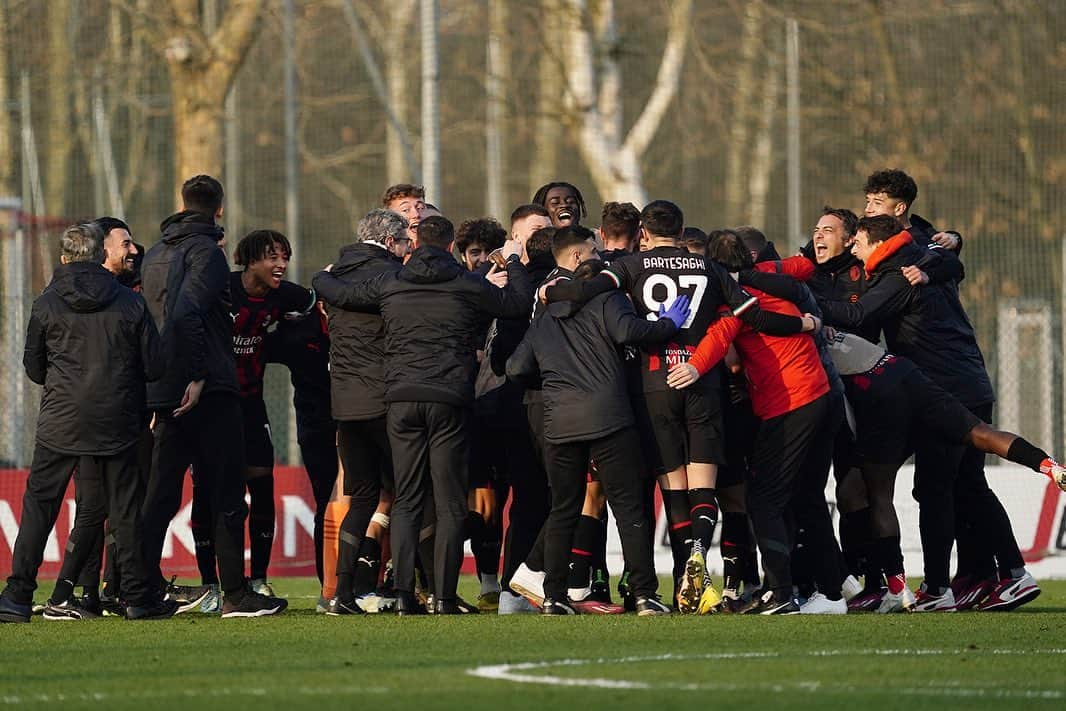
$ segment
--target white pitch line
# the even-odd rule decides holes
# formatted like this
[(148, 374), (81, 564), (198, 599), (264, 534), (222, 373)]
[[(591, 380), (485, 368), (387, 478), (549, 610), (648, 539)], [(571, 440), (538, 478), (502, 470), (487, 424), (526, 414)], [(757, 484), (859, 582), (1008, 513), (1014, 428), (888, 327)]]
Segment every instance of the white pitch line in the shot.
[[(547, 668), (689, 660), (732, 660), (782, 657), (780, 652), (719, 652), (699, 654), (666, 654), (607, 658), (566, 659), (480, 666), (465, 671), (468, 675), (493, 680), (553, 686), (643, 690), (702, 690), (725, 691), (758, 690), (782, 693), (801, 691), (812, 693), (823, 691), (846, 693), (880, 691), (915, 696), (1011, 698), (1056, 700), (1066, 698), (1066, 692), (1054, 689), (1011, 689), (964, 687), (957, 683), (919, 687), (880, 687), (812, 681), (769, 683), (657, 683), (622, 679), (567, 677), (526, 673)], [(934, 649), (900, 649), (818, 650), (805, 652), (806, 656), (825, 657), (850, 656), (936, 656), (971, 654), (976, 655), (1017, 655), (1066, 654), (1065, 648), (1043, 650), (979, 649), (946, 650)]]
[(188, 689), (141, 691), (124, 691), (119, 693), (92, 691), (72, 693), (52, 693), (0, 694), (0, 706), (64, 702), (105, 701), (121, 699), (141, 699), (146, 700), (176, 698), (198, 699), (220, 697), (254, 697), (259, 698), (278, 695), (316, 696), (342, 694), (350, 695), (365, 694), (384, 694), (389, 692), (389, 688), (374, 686), (361, 687), (351, 686), (349, 687), (292, 687), (269, 689), (258, 687), (225, 687), (200, 690)]

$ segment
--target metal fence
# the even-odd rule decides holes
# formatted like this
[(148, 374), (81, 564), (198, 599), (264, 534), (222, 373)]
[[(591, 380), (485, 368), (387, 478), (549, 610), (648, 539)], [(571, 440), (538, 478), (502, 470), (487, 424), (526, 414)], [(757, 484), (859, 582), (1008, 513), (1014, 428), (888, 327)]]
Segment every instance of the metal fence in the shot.
[[(1062, 284), (1066, 124), (1059, 113), (1066, 104), (1066, 5), (1050, 2), (974, 0), (808, 0), (749, 2), (694, 2), (679, 89), (641, 162), (646, 193), (681, 203), (690, 224), (705, 227), (759, 224), (780, 245), (797, 246), (825, 204), (861, 209), (864, 177), (877, 168), (902, 167), (920, 184), (916, 213), (965, 235), (963, 296), (1001, 397), (1000, 420), (1063, 452)], [(154, 244), (160, 220), (173, 211), (175, 187), (184, 176), (175, 175), (173, 86), (158, 25), (167, 2), (88, 0), (0, 2), (0, 110), (0, 199), (2, 264), (0, 461), (28, 465), (38, 391), (21, 373), (22, 340), (30, 301), (44, 286), (63, 223), (104, 214), (125, 216), (140, 243)], [(257, 226), (291, 231), (300, 267), (289, 278), (305, 281), (349, 239), (355, 221), (376, 202), (387, 183), (420, 179), (424, 146), (421, 1), (266, 1), (257, 34), (220, 113), (224, 126), (221, 166), (228, 197), (225, 228), (237, 237)], [(578, 3), (562, 0), (438, 0), (440, 185), (428, 198), (456, 221), (487, 214), (493, 201), (501, 219), (545, 181), (562, 178), (582, 187), (594, 225), (604, 200), (578, 147), (576, 124), (567, 112), (565, 67), (572, 37), (561, 17)], [(622, 127), (633, 124), (655, 87), (672, 4), (600, 0), (589, 3), (582, 21), (595, 23), (602, 67), (613, 66)], [(270, 366), (267, 393), (281, 460), (291, 460), (287, 374)], [(231, 8), (225, 0), (203, 0), (205, 30), (218, 26)], [(499, 153), (486, 138), (490, 107), (503, 127)]]

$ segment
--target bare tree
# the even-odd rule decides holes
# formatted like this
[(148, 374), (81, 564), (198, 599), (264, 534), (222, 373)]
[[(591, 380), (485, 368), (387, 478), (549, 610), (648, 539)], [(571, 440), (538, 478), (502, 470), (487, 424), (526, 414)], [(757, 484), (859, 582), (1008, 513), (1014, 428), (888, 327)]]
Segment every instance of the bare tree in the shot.
[[(8, 55), (9, 45), (6, 41), (0, 44), (0, 197), (16, 195), (15, 174), (15, 159), (11, 115), (7, 105), (13, 98), (9, 81), (9, 60)], [(9, 37), (8, 14), (7, 0), (0, 0), (0, 37)]]
[[(651, 94), (628, 132), (623, 137), (620, 116), (621, 75), (613, 45), (614, 0), (600, 0), (596, 9), (597, 15), (590, 18), (587, 0), (567, 0), (564, 16), (564, 33), (567, 38), (565, 61), (567, 84), (567, 108), (581, 155), (601, 196), (606, 200), (630, 201), (642, 205), (647, 201), (640, 161), (649, 146), (678, 90), (681, 70), (689, 37), (693, 0), (676, 0), (670, 3), (670, 17), (665, 45)], [(595, 36), (589, 25), (598, 29)]]
[(761, 42), (760, 34), (764, 23), (764, 7), (761, 0), (754, 0), (745, 4), (739, 53), (740, 55), (730, 121), (726, 163), (725, 200), (726, 223), (733, 224), (740, 222), (745, 206), (745, 170), (749, 154), (750, 129), (756, 65), (759, 58), (758, 49)]
[(487, 50), (486, 77), (487, 111), (486, 121), (487, 185), (487, 214), (503, 219), (507, 200), (506, 178), (508, 174), (506, 156), (506, 80), (510, 73), (509, 48), (507, 43), (508, 31), (508, 9), (506, 0), (489, 0), (488, 12), (489, 26), (489, 38)]
[(412, 64), (408, 58), (410, 49), (405, 40), (412, 22), (415, 8), (415, 0), (395, 0), (387, 4), (389, 15), (386, 39), (383, 43), (388, 103), (397, 124), (388, 123), (386, 137), (386, 171), (388, 182), (394, 184), (419, 179), (420, 170), (410, 145), (410, 103), (411, 87), (409, 81), (409, 74)]
[(48, 88), (45, 168), (44, 173), (44, 208), (56, 215), (62, 215), (66, 207), (66, 189), (69, 176), (71, 154), (74, 145), (71, 119), (72, 75), (71, 29), (72, 17), (71, 0), (56, 0), (48, 5), (47, 19), (48, 45)]
[(540, 48), (537, 69), (537, 87), (532, 157), (529, 170), (529, 196), (531, 197), (540, 186), (557, 178), (558, 161), (562, 132), (562, 127), (559, 119), (560, 77), (565, 70), (563, 58), (553, 50), (557, 45), (550, 43), (552, 39), (560, 36), (562, 29), (560, 19), (561, 0), (541, 0), (539, 7), (540, 15), (538, 19), (542, 24), (541, 39), (545, 42)]
[(197, 173), (221, 175), (223, 159), (223, 134), (224, 100), (244, 59), (256, 36), (265, 0), (230, 0), (214, 31), (207, 32), (200, 0), (169, 0), (145, 7), (132, 5), (126, 0), (112, 0), (121, 3), (135, 15), (145, 30), (151, 33), (157, 45), (163, 47), (171, 88), (175, 141), (175, 171), (180, 181)]

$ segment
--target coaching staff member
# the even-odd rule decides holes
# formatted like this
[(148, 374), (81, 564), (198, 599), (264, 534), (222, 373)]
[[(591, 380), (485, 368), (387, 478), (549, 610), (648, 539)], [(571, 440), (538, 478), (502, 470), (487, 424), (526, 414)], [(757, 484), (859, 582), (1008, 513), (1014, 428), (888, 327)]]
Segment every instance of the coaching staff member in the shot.
[[(145, 382), (159, 378), (163, 369), (158, 357), (159, 337), (141, 297), (118, 283), (104, 267), (103, 233), (97, 226), (87, 222), (67, 229), (61, 239), (61, 264), (49, 285), (32, 306), (23, 362), (29, 379), (44, 386), (37, 429), (35, 451), (23, 501), (22, 522), (13, 552), (13, 570), (0, 601), (0, 621), (28, 622), (32, 597), (48, 534), (55, 524), (71, 474), (76, 471), (79, 511), (84, 505), (102, 511), (106, 505), (123, 575), (124, 597), (131, 602), (127, 613), (130, 619), (171, 616), (177, 606), (162, 601), (156, 589), (149, 584), (139, 546), (141, 489), (137, 461), (137, 446), (144, 408)], [(72, 597), (69, 582), (59, 599), (50, 601), (57, 616), (75, 620), (96, 614), (84, 613)]]
[(398, 596), (397, 613), (408, 614), (418, 611), (413, 597), (415, 557), (427, 486), (432, 486), (437, 519), (434, 568), (436, 613), (458, 614), (456, 589), (462, 558), (463, 525), (467, 517), (468, 452), (466, 421), (473, 399), (476, 368), (476, 338), (481, 320), (493, 317), (518, 318), (532, 309), (532, 291), (517, 242), (509, 240), (502, 249), (507, 260), (508, 288), (498, 289), (483, 277), (466, 271), (451, 254), (454, 231), (451, 221), (434, 215), (420, 222), (417, 233), (419, 246), (403, 268), (360, 283), (345, 283), (326, 271), (316, 275), (313, 284), (328, 304), (350, 309), (379, 307), (385, 325), (385, 373), (388, 433), (392, 451), (396, 491), (392, 520), (392, 538)]
[(199, 174), (182, 185), (183, 210), (162, 222), (162, 240), (149, 250), (142, 266), (143, 293), (162, 338), (165, 375), (148, 388), (148, 406), (155, 411), (155, 446), (152, 469), (144, 511), (146, 561), (156, 578), (162, 580), (159, 565), (167, 526), (180, 507), (184, 474), (192, 463), (198, 486), (207, 487), (221, 585), (224, 595), (222, 617), (257, 617), (283, 611), (288, 602), (254, 593), (246, 588), (244, 573), (244, 523), (247, 512), (244, 498), (242, 421), (235, 362), (232, 351), (232, 321), (230, 315), (229, 268), (221, 244), (225, 234), (215, 221), (223, 212), (223, 190), (220, 182), (209, 176)]

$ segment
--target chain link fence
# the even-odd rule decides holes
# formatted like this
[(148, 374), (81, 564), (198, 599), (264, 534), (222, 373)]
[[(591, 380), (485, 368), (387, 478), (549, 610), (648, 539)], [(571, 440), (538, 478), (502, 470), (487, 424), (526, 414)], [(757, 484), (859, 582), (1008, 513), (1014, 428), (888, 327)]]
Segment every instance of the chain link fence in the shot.
[[(877, 168), (900, 167), (916, 178), (920, 191), (914, 212), (965, 237), (963, 296), (1000, 395), (999, 422), (1063, 452), (1063, 237), (1066, 125), (1059, 114), (1066, 103), (1066, 6), (1060, 3), (978, 0), (796, 0), (695, 4), (679, 90), (642, 162), (647, 195), (676, 200), (697, 227), (759, 224), (779, 246), (801, 244), (824, 204), (862, 210), (864, 177)], [(0, 465), (28, 466), (39, 388), (25, 379), (20, 363), (29, 302), (45, 285), (63, 224), (113, 213), (130, 222), (136, 241), (149, 246), (158, 239), (158, 223), (174, 210), (175, 174), (172, 84), (154, 14), (168, 3), (136, 0), (9, 0), (3, 3), (0, 140), (0, 245), (2, 261)], [(295, 281), (307, 281), (317, 266), (331, 261), (388, 183), (419, 179), (421, 58), (416, 0), (382, 3), (300, 0), (293, 4), (296, 127), (287, 140), (284, 121), (283, 3), (266, 2), (257, 36), (219, 113), (224, 123), (222, 175), (229, 196), (224, 224), (232, 245), (249, 229), (297, 224)], [(582, 187), (594, 226), (605, 195), (598, 195), (565, 113), (567, 36), (559, 20), (563, 0), (439, 0), (441, 187), (428, 197), (456, 222), (488, 213), (486, 62), (490, 16), (501, 18), (503, 134), (499, 193), (508, 208), (529, 200), (538, 184), (560, 178)], [(654, 87), (668, 22), (668, 3), (616, 0), (610, 55), (619, 68), (622, 124), (632, 124)], [(280, 461), (298, 460), (291, 442), (288, 374), (272, 365), (267, 374), (267, 399)], [(298, 219), (286, 221), (285, 141), (295, 142)], [(224, 0), (203, 1), (216, 23), (230, 9)], [(798, 160), (789, 179), (789, 144), (798, 139)], [(793, 23), (796, 52), (786, 52), (789, 23)]]

